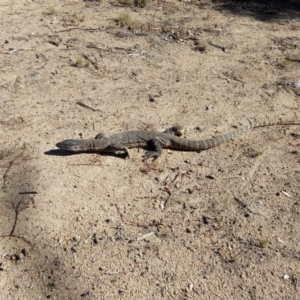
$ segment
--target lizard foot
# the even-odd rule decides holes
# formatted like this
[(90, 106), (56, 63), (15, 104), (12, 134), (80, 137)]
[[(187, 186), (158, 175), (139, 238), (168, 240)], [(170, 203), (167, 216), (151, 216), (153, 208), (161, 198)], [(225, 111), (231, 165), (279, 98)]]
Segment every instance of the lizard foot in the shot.
[(153, 158), (153, 161), (157, 159), (160, 155), (160, 153), (153, 151), (147, 151), (143, 156), (143, 162), (146, 162), (148, 159)]
[(181, 136), (183, 135), (185, 131), (183, 127), (184, 126), (179, 125), (175, 125), (171, 127), (166, 129), (164, 132), (165, 133), (172, 134), (177, 136)]

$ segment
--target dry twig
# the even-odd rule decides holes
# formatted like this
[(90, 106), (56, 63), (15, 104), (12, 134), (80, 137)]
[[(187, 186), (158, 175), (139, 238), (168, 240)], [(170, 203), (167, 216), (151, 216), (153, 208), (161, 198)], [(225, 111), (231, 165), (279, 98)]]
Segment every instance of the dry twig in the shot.
[(24, 151), (23, 152), (16, 156), (13, 160), (9, 162), (9, 165), (3, 176), (3, 181), (2, 190), (4, 190), (6, 186), (6, 179), (8, 175), (8, 173), (14, 163), (17, 159), (23, 155)]

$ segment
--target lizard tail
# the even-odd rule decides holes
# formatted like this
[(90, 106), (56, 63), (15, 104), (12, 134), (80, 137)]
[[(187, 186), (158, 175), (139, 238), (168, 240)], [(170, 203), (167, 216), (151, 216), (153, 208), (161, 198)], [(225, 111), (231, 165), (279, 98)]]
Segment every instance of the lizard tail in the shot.
[[(188, 140), (181, 139), (180, 138), (180, 143), (174, 143), (177, 145), (174, 145), (177, 149), (194, 151), (201, 150), (207, 150), (213, 148), (222, 144), (234, 138), (244, 132), (250, 129), (261, 127), (276, 126), (300, 125), (300, 122), (283, 122), (279, 121), (281, 122), (270, 122), (256, 123), (252, 123), (243, 127), (237, 129), (225, 134), (218, 136), (214, 138), (203, 140)], [(183, 143), (182, 144), (182, 140), (185, 142)]]

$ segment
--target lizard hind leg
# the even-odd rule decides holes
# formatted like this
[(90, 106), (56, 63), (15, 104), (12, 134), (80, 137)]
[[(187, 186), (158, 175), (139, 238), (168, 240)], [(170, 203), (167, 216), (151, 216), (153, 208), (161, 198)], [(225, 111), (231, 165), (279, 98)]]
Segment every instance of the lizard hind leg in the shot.
[(100, 139), (109, 137), (107, 133), (102, 132), (98, 134), (97, 134), (95, 138), (96, 139)]
[(184, 129), (182, 125), (175, 125), (171, 127), (166, 129), (164, 132), (164, 133), (171, 134), (178, 136), (182, 136), (183, 135), (185, 130)]

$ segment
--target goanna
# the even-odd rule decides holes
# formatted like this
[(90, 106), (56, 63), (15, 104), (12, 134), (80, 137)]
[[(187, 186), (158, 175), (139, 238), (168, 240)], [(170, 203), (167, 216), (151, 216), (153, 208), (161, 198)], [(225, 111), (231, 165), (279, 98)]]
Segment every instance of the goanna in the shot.
[(87, 152), (91, 151), (96, 152), (107, 152), (124, 151), (129, 158), (129, 153), (128, 148), (133, 148), (138, 147), (149, 148), (150, 150), (145, 153), (143, 161), (145, 161), (150, 158), (157, 159), (162, 153), (162, 149), (165, 148), (189, 151), (200, 151), (210, 149), (220, 145), (230, 140), (248, 130), (254, 128), (270, 126), (284, 125), (300, 125), (300, 122), (273, 122), (269, 123), (265, 122), (263, 123), (253, 123), (214, 138), (202, 140), (192, 140), (179, 137), (183, 132), (182, 126), (177, 125), (167, 129), (163, 132), (140, 130), (129, 131), (116, 134), (109, 136), (104, 133), (99, 133), (95, 138), (87, 139), (70, 139), (62, 141), (56, 144), (57, 147), (64, 150), (72, 152)]

